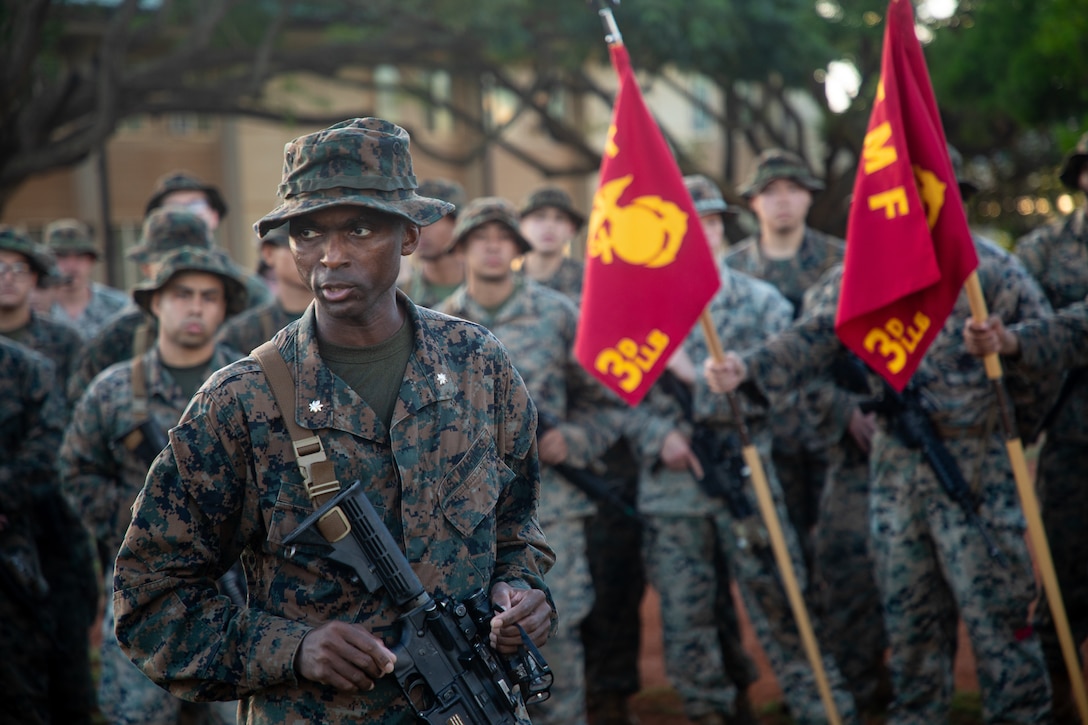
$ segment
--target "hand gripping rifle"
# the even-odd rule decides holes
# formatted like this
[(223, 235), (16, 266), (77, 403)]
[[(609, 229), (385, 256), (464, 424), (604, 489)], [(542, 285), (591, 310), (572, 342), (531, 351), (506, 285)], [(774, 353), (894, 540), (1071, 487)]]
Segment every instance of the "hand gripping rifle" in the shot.
[[(364, 492), (362, 481), (356, 481), (316, 510), (283, 540), (293, 556), (295, 543), (315, 543), (332, 548), (327, 557), (351, 568), (371, 593), (383, 587), (399, 611), (400, 639), (392, 648), (396, 658), (394, 673), (400, 688), (421, 722), (443, 725), (511, 725), (517, 722), (516, 712), (523, 699), (529, 705), (549, 697), (552, 674), (540, 653), (522, 630), (523, 649), (509, 659), (499, 655), (490, 647), (489, 636), (492, 612), (487, 593), (481, 589), (461, 603), (428, 594)], [(316, 530), (317, 521), (330, 514), (343, 516), (350, 528), (339, 540), (328, 543)]]

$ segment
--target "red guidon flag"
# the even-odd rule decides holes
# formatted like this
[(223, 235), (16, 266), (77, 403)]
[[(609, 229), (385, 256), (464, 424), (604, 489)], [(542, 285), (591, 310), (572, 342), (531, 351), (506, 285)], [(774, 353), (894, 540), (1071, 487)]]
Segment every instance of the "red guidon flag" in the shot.
[(915, 33), (913, 11), (909, 0), (891, 0), (888, 7), (880, 80), (857, 172), (847, 230), (844, 269), (835, 329), (841, 341), (898, 390), (902, 391), (952, 310), (963, 285), (978, 263), (923, 54)]
[(672, 353), (681, 344), (720, 285), (718, 272), (693, 204), (678, 167), (660, 131), (646, 107), (623, 44), (610, 45), (610, 55), (620, 81), (588, 226), (585, 278), (574, 354), (584, 367), (631, 405), (637, 404), (659, 376)]

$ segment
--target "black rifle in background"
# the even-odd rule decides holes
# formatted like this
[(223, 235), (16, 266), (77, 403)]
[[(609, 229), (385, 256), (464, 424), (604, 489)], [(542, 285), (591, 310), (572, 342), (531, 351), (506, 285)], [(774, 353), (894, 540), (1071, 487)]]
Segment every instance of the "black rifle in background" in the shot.
[[(392, 647), (396, 658), (394, 674), (402, 692), (421, 721), (441, 725), (514, 725), (519, 704), (541, 702), (550, 696), (552, 673), (539, 651), (522, 630), (523, 648), (513, 657), (501, 656), (490, 647), (490, 626), (492, 611), (487, 592), (479, 590), (461, 603), (428, 594), (367, 497), (360, 481), (356, 481), (317, 509), (283, 540), (292, 555), (296, 544), (315, 544), (328, 550), (328, 558), (350, 567), (371, 593), (383, 587), (399, 612), (400, 641)], [(338, 511), (349, 525), (349, 531), (335, 542), (327, 542), (315, 526), (322, 517)]]

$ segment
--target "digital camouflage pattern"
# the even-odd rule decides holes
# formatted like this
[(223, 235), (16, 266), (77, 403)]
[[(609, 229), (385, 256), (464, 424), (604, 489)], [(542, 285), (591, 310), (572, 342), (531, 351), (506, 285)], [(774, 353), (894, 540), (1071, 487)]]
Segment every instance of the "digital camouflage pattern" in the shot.
[[(1028, 608), (1034, 596), (1034, 577), (1024, 538), (1025, 525), (997, 419), (995, 395), (981, 363), (966, 352), (961, 331), (971, 309), (964, 293), (913, 377), (933, 421), (980, 500), (979, 516), (1009, 564), (993, 561), (976, 529), (941, 487), (919, 451), (910, 449), (887, 433), (887, 421), (882, 419), (871, 455), (870, 523), (877, 584), (881, 595), (891, 650), (890, 666), (895, 694), (888, 723), (931, 723), (947, 721), (952, 691), (957, 616), (965, 622), (977, 663), (985, 719), (989, 722), (1045, 722), (1050, 716), (1050, 693), (1040, 642), (1027, 625)], [(745, 356), (750, 378), (774, 400), (802, 385), (844, 348), (833, 331), (842, 271), (838, 266), (825, 277), (804, 315), (790, 330)], [(1050, 309), (1043, 293), (1014, 256), (976, 236), (980, 281), (989, 311), (1008, 322), (1041, 317)], [(1009, 379), (1010, 397), (1028, 414), (1053, 395), (1053, 382), (1043, 382), (1033, 388)]]
[(43, 244), (55, 253), (82, 253), (91, 255), (97, 259), (100, 255), (91, 229), (86, 223), (76, 219), (61, 219), (48, 223), (43, 231)]
[(294, 217), (341, 204), (362, 206), (393, 214), (421, 226), (425, 226), (454, 211), (454, 206), (446, 202), (421, 196), (415, 192), (418, 185), (413, 172), (409, 134), (398, 125), (376, 118), (356, 118), (339, 123), (317, 132), (296, 138), (285, 146), (283, 175), (277, 193), (282, 203), (253, 225), (258, 235), (263, 236), (271, 228), (285, 224)]
[[(580, 469), (591, 466), (619, 436), (611, 423), (613, 415), (622, 403), (606, 391), (572, 356), (578, 311), (568, 299), (529, 280), (519, 279), (510, 298), (493, 315), (474, 301), (463, 286), (439, 308), (444, 312), (488, 327), (508, 351), (542, 418), (555, 421), (569, 448), (568, 464)], [(557, 562), (545, 578), (561, 616), (558, 632), (550, 638), (543, 651), (556, 677), (550, 700), (533, 707), (533, 721), (539, 725), (577, 725), (586, 721), (584, 659), (580, 628), (593, 603), (593, 589), (586, 552), (585, 524), (595, 509), (592, 500), (552, 468), (542, 464), (539, 518), (548, 543), (556, 550)], [(458, 221), (473, 216), (474, 200)]]
[(79, 347), (73, 362), (73, 369), (67, 384), (67, 396), (71, 405), (75, 404), (98, 374), (112, 365), (147, 352), (157, 337), (157, 321), (132, 302), (107, 320), (94, 335)]
[(1050, 376), (1073, 367), (1088, 365), (1088, 295), (1084, 300), (1067, 306), (1057, 311), (1051, 316), (1018, 324), (1011, 327), (1020, 340), (1021, 349), (1020, 356), (1011, 362), (1010, 370), (1033, 376)]
[[(1063, 600), (1074, 641), (1083, 642), (1088, 636), (1088, 532), (1083, 523), (1088, 519), (1088, 488), (1084, 484), (1084, 471), (1088, 469), (1088, 369), (1082, 361), (1079, 366), (1053, 370), (1050, 375), (1064, 374), (1061, 401), (1047, 428), (1046, 437), (1038, 455), (1036, 470), (1036, 487), (1040, 494), (1041, 511)], [(1042, 287), (1053, 309), (1061, 310), (1083, 301), (1088, 294), (1088, 208), (1082, 205), (1071, 215), (1034, 231), (1018, 240), (1014, 251)], [(1062, 724), (1080, 720), (1070, 697), (1068, 675), (1045, 592), (1042, 592), (1035, 623), (1042, 639), (1055, 694), (1056, 718)], [(1049, 340), (1033, 342), (1027, 339), (1028, 354), (1043, 354), (1060, 346)], [(1078, 149), (1082, 154), (1079, 164), (1073, 158), (1066, 164), (1083, 167), (1083, 154), (1088, 152), (1087, 135)], [(1073, 174), (1075, 185), (1079, 170)], [(1079, 341), (1083, 349), (1085, 336)]]
[(714, 213), (723, 214), (736, 214), (740, 211), (726, 202), (717, 184), (704, 175), (700, 174), (684, 176), (684, 183), (693, 200), (696, 212), (701, 216)]
[[(657, 384), (629, 422), (627, 433), (641, 459), (639, 510), (652, 521), (644, 533), (644, 552), (649, 580), (661, 596), (667, 673), (683, 699), (690, 720), (714, 711), (730, 716), (738, 693), (722, 657), (734, 656), (713, 645), (719, 640), (718, 580), (729, 572), (734, 575), (758, 639), (781, 686), (793, 719), (807, 723), (827, 721), (824, 709), (758, 514), (741, 521), (734, 520), (724, 500), (706, 494), (689, 472), (669, 471), (657, 460), (666, 434), (673, 429), (692, 434), (678, 403)], [(721, 289), (708, 306), (717, 334), (739, 350), (754, 346), (788, 326), (793, 314), (789, 302), (770, 285), (754, 278), (725, 271)], [(784, 510), (782, 494), (769, 454), (771, 441), (767, 408), (741, 398), (743, 412), (754, 443), (760, 451), (801, 587), (807, 576), (797, 537)], [(697, 421), (711, 426), (724, 437), (738, 430), (724, 398), (710, 394), (701, 378), (693, 391)], [(831, 658), (824, 653), (824, 663), (837, 706), (845, 722), (857, 722), (854, 705)], [(700, 326), (685, 340), (684, 350), (698, 367), (710, 355)], [(753, 491), (747, 486), (742, 493), (757, 513)], [(729, 570), (719, 568), (722, 560), (729, 562)]]
[(155, 210), (161, 207), (166, 196), (177, 191), (202, 191), (206, 196), (209, 204), (218, 214), (221, 220), (227, 215), (228, 208), (218, 188), (206, 183), (196, 176), (186, 171), (173, 171), (164, 175), (157, 180), (155, 188), (146, 205), (145, 212), (145, 218)]
[(463, 186), (455, 181), (443, 178), (432, 178), (420, 182), (416, 190), (420, 196), (436, 199), (449, 203), (455, 208), (446, 214), (456, 216), (467, 203), (467, 195)]
[(44, 355), (53, 362), (57, 385), (62, 389), (74, 368), (75, 357), (82, 343), (80, 335), (74, 328), (64, 323), (56, 321), (46, 315), (31, 311), (30, 321), (27, 325), (19, 329), (0, 334)]
[(585, 216), (576, 209), (570, 196), (563, 188), (551, 186), (546, 186), (534, 190), (523, 200), (518, 210), (518, 216), (524, 217), (545, 207), (553, 207), (566, 214), (576, 229), (581, 228), (585, 222)]
[(824, 189), (824, 183), (815, 177), (803, 159), (795, 153), (779, 149), (769, 149), (764, 151), (757, 157), (756, 164), (747, 180), (743, 183), (739, 190), (742, 196), (749, 198), (759, 194), (773, 181), (779, 179), (789, 179), (813, 192)]
[[(331, 619), (351, 620), (390, 637), (395, 612), (384, 596), (371, 594), (314, 546), (300, 543), (292, 558), (281, 542), (312, 510), (279, 409), (258, 364), (249, 357), (214, 373), (192, 400), (180, 424), (170, 432), (170, 446), (157, 460), (135, 505), (133, 519), (117, 560), (115, 603), (119, 643), (147, 675), (179, 696), (198, 700), (241, 699), (240, 720), (249, 723), (409, 723), (415, 720), (392, 678), (383, 678), (371, 692), (346, 694), (296, 677), (292, 664), (300, 640), (311, 628)], [(371, 500), (428, 591), (460, 599), (500, 581), (547, 590), (542, 577), (554, 560), (535, 519), (539, 477), (535, 443), (535, 409), (521, 379), (496, 339), (478, 326), (416, 307), (399, 294), (415, 339), (389, 431), (360, 397), (324, 365), (318, 352), (313, 308), (273, 338), (297, 383), (296, 422), (318, 434), (341, 484), (366, 480)], [(217, 595), (214, 582), (242, 555), (251, 605), (243, 611)]]
[(55, 268), (55, 263), (49, 250), (42, 246), (35, 243), (26, 233), (11, 225), (0, 224), (0, 250), (5, 250), (22, 254), (38, 276), (37, 286), (42, 287), (46, 286)]
[(147, 314), (152, 315), (151, 301), (155, 293), (160, 291), (177, 275), (188, 272), (198, 272), (216, 275), (223, 283), (225, 290), (227, 318), (237, 314), (246, 308), (247, 292), (243, 274), (226, 254), (218, 250), (198, 247), (181, 247), (161, 256), (153, 278), (136, 285), (132, 293), (133, 299)]
[(293, 313), (286, 311), (277, 300), (260, 307), (247, 310), (225, 321), (217, 335), (219, 341), (236, 350), (248, 353), (264, 342), (271, 339), (274, 334), (287, 325), (300, 318), (303, 312)]
[(80, 557), (91, 550), (88, 538), (58, 494), (54, 464), (63, 431), (64, 409), (51, 360), (0, 336), (0, 445), (0, 512), (8, 521), (0, 532), (0, 648), (6, 655), (0, 659), (0, 694), (6, 704), (5, 720), (20, 724), (46, 725), (52, 722), (88, 723), (94, 706), (86, 633), (94, 614), (94, 583), (87, 577), (92, 559)]
[(215, 245), (214, 238), (205, 221), (200, 217), (186, 210), (171, 208), (160, 208), (154, 210), (145, 218), (138, 243), (126, 252), (126, 257), (137, 264), (155, 263), (163, 255), (184, 247), (199, 248), (211, 248)]
[(85, 342), (100, 330), (105, 323), (130, 303), (130, 297), (121, 291), (92, 281), (91, 286), (91, 300), (78, 317), (73, 319), (59, 302), (54, 302), (50, 308), (49, 315), (53, 319), (66, 324), (78, 332)]
[(518, 213), (510, 202), (500, 197), (480, 197), (471, 201), (458, 216), (456, 224), (453, 231), (454, 247), (463, 242), (468, 233), (489, 222), (498, 222), (510, 230), (521, 253), (525, 254), (533, 249), (530, 244), (520, 231)]
[(576, 305), (580, 305), (585, 270), (584, 263), (569, 257), (563, 257), (559, 267), (551, 277), (543, 280), (534, 280), (539, 284), (562, 294), (572, 301)]

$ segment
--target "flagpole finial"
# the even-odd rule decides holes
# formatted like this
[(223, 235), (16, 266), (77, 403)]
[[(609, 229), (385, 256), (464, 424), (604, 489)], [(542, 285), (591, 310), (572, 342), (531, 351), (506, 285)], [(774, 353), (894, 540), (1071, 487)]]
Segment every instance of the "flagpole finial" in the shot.
[(622, 45), (623, 41), (621, 34), (612, 12), (612, 5), (619, 5), (620, 0), (589, 0), (590, 4), (597, 7), (597, 11), (602, 21), (605, 31), (605, 41), (610, 45)]

